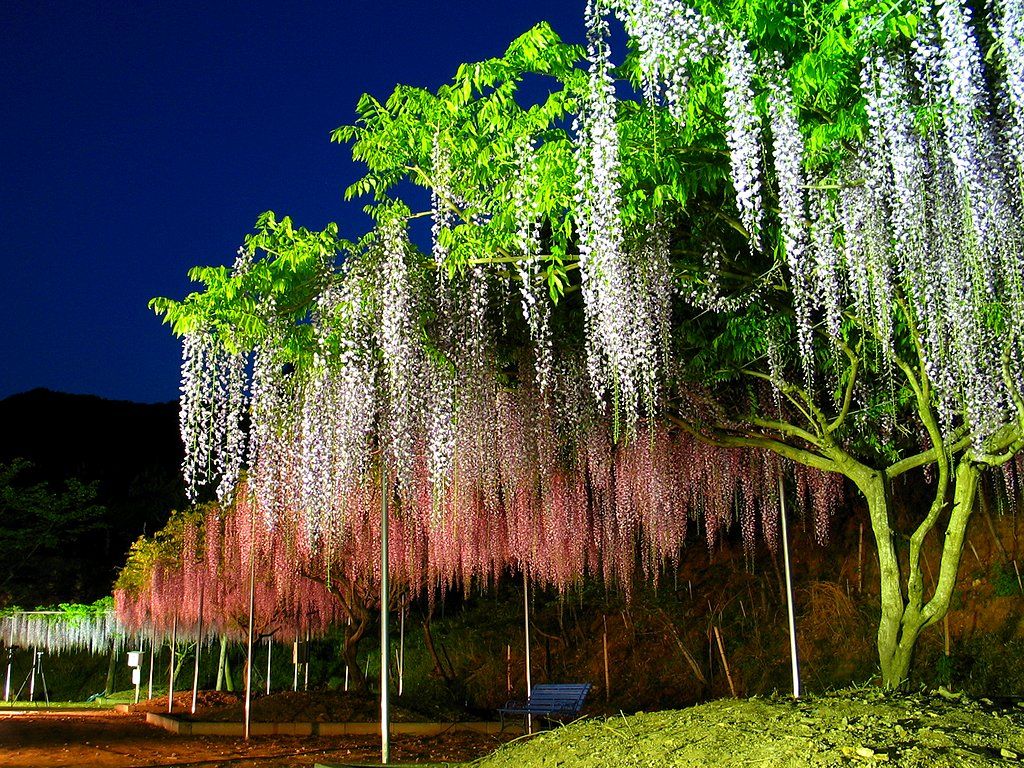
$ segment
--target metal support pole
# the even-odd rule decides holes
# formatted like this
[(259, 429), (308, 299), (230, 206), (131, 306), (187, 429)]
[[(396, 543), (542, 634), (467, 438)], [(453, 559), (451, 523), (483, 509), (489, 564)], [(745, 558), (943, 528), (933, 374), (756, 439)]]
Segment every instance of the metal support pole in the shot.
[(33, 654), (31, 670), (30, 692), (29, 701), (34, 703), (34, 694), (36, 674), (38, 655), (38, 651), (36, 647), (33, 647)]
[[(523, 568), (524, 602), (524, 628), (525, 650), (525, 662), (526, 682), (527, 700), (532, 695), (531, 671), (530, 640), (529, 599), (529, 586), (527, 569), (524, 561)], [(532, 716), (527, 714), (527, 728), (529, 733), (532, 733)]]
[(9, 636), (6, 649), (8, 657), (5, 686), (4, 701), (7, 702), (10, 700), (10, 694), (14, 647), (13, 639), (14, 635), (14, 622), (12, 618), (10, 625)]
[(267, 664), (266, 687), (266, 694), (269, 695), (271, 691), (271, 685), (270, 681), (271, 673), (272, 640), (272, 638), (268, 634), (267, 639)]
[(255, 606), (255, 515), (254, 511), (250, 511), (250, 537), (249, 541), (250, 551), (249, 555), (250, 561), (249, 588), (249, 610), (247, 648), (246, 688), (244, 710), (244, 739), (248, 741), (250, 737), (253, 651), (254, 614)]
[(389, 598), (388, 567), (388, 486), (386, 465), (382, 455), (381, 466), (381, 488), (382, 492), (381, 521), (381, 655), (380, 705), (381, 709), (381, 764), (388, 764), (390, 750), (389, 735), (388, 676), (388, 652), (389, 648), (388, 627), (388, 604)]
[(155, 656), (155, 643), (153, 637), (150, 640), (150, 659), (148, 681), (148, 691), (147, 700), (152, 699), (153, 697), (153, 680)]
[(785, 575), (787, 596), (787, 605), (789, 628), (793, 692), (794, 698), (800, 698), (800, 686), (796, 634), (793, 590), (788, 540), (786, 512), (782, 480), (780, 476), (779, 483), (779, 488)]
[(404, 683), (404, 660), (405, 646), (404, 642), (405, 632), (405, 615), (407, 606), (403, 604), (400, 615), (400, 647), (398, 659), (398, 695), (401, 697), (403, 693)]
[(176, 652), (178, 616), (175, 612), (172, 628), (172, 636), (170, 648), (169, 680), (168, 691), (168, 715), (172, 712), (173, 705), (174, 687), (175, 656)]
[(310, 639), (310, 633), (307, 619), (307, 626), (305, 638), (305, 651), (304, 674), (304, 691), (308, 691), (310, 655), (310, 649), (309, 645)]
[(201, 590), (195, 653), (195, 658), (191, 705), (191, 713), (195, 714), (197, 706), (198, 683), (203, 629), (203, 619), (205, 590)]

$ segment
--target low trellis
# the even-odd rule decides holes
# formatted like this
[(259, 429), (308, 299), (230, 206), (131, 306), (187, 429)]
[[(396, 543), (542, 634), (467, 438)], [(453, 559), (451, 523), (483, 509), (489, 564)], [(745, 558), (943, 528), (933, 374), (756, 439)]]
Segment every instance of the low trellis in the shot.
[(63, 604), (55, 609), (20, 610), (10, 612), (0, 617), (0, 637), (7, 647), (35, 648), (53, 654), (82, 650), (93, 653), (108, 652), (112, 646), (119, 651), (130, 641), (137, 642), (137, 634), (127, 632), (115, 614), (112, 602), (108, 597), (91, 605)]

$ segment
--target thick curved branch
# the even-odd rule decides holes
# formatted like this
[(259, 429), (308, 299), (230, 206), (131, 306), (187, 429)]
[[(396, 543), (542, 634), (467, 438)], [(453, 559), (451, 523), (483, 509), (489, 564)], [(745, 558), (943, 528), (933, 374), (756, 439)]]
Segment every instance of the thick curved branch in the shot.
[(670, 414), (666, 416), (670, 422), (702, 441), (719, 447), (736, 448), (756, 448), (772, 452), (801, 464), (825, 471), (832, 472), (839, 471), (838, 465), (831, 459), (821, 454), (761, 435), (749, 434), (731, 434), (718, 429), (709, 429), (699, 427), (678, 416)]

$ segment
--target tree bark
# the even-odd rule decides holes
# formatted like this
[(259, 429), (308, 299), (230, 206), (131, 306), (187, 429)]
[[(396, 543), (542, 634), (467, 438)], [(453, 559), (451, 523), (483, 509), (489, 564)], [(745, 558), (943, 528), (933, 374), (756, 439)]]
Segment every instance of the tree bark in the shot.
[(220, 651), (218, 664), (215, 690), (219, 691), (223, 690), (223, 686), (225, 675), (227, 652), (227, 637), (223, 634), (220, 639)]
[[(879, 560), (881, 612), (877, 637), (877, 647), (883, 684), (886, 689), (898, 689), (907, 683), (917, 640), (924, 629), (942, 620), (947, 613), (955, 586), (968, 524), (975, 504), (980, 477), (981, 467), (974, 464), (968, 454), (959, 461), (952, 479), (952, 505), (946, 527), (937, 583), (930, 598), (925, 603), (924, 586), (920, 557), (914, 551), (908, 558), (906, 569), (906, 595), (902, 589), (903, 581), (892, 528), (892, 498), (888, 480), (883, 473), (875, 473), (856, 481), (866, 498)], [(918, 531), (922, 539), (928, 530)]]
[(110, 646), (108, 668), (105, 683), (104, 696), (109, 697), (113, 692), (113, 686), (115, 677), (116, 665), (116, 648), (114, 640), (110, 640)]

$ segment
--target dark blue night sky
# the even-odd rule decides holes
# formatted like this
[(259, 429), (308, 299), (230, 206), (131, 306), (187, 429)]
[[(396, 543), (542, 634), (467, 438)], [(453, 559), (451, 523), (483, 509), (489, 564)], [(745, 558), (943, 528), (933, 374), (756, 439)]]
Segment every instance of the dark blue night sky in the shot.
[(345, 235), (356, 236), (366, 229), (359, 202), (343, 203), (342, 190), (359, 174), (345, 147), (329, 143), (329, 131), (354, 119), (354, 104), (364, 91), (384, 98), (398, 82), (435, 88), (451, 77), (459, 63), (502, 54), (509, 40), (545, 19), (566, 39), (581, 40), (583, 0), (468, 2), (227, 3), (9, 0), (0, 5), (0, 231), (3, 237), (3, 299), (0, 304), (0, 397), (35, 387), (149, 402), (177, 397), (179, 344), (146, 306), (154, 295), (183, 296), (190, 288), (185, 272), (195, 264), (227, 263), (261, 211), (272, 209), (314, 229), (337, 220)]

